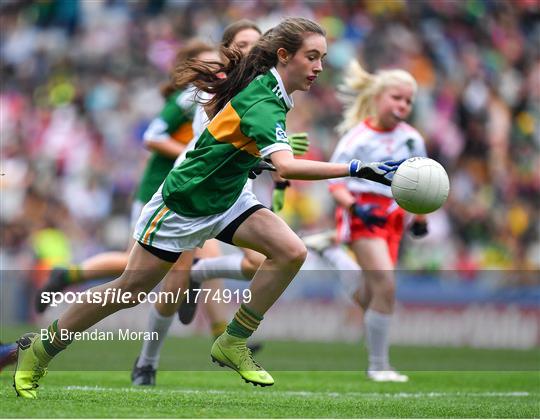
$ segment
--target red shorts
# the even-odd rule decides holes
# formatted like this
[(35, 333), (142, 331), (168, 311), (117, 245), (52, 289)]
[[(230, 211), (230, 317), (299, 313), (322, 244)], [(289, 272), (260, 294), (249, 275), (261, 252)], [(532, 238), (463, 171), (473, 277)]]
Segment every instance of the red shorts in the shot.
[(405, 211), (398, 206), (392, 198), (376, 194), (368, 193), (362, 193), (360, 194), (354, 194), (356, 198), (356, 202), (360, 204), (372, 204), (380, 206), (374, 210), (375, 214), (386, 217), (387, 221), (383, 227), (371, 226), (371, 229), (366, 226), (359, 217), (351, 213), (350, 210), (339, 207), (336, 210), (337, 238), (339, 242), (350, 243), (362, 238), (383, 238), (387, 243), (392, 261), (396, 264), (398, 256), (400, 242), (403, 235), (404, 225)]

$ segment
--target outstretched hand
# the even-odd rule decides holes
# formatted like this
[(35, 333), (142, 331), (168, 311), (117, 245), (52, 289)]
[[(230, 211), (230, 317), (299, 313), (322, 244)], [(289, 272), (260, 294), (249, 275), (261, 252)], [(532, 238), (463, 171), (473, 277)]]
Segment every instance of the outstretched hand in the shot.
[(397, 161), (374, 162), (370, 163), (363, 163), (362, 161), (354, 159), (349, 164), (349, 170), (350, 176), (366, 179), (386, 185), (390, 186), (394, 174), (400, 164), (404, 162), (405, 159)]

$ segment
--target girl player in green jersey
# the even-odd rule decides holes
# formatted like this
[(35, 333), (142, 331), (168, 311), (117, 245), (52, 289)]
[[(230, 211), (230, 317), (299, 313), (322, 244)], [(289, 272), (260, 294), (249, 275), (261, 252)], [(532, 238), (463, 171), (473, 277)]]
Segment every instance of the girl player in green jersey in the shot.
[[(206, 127), (197, 114), (201, 112), (202, 106), (194, 107), (194, 91), (188, 86), (173, 87), (170, 82), (161, 88), (166, 103), (158, 116), (152, 120), (143, 137), (145, 145), (152, 152), (137, 190), (132, 207), (132, 220), (137, 220), (143, 207), (157, 190), (173, 166), (176, 158), (186, 150), (186, 145), (193, 137), (195, 141)], [(158, 340), (145, 340), (132, 370), (132, 384), (137, 385), (154, 385), (160, 352), (183, 294), (177, 294), (178, 289), (185, 287), (194, 252), (185, 252), (161, 285), (162, 296), (169, 294), (180, 297), (179, 301), (161, 300), (152, 305), (149, 314), (148, 331), (156, 333)], [(47, 308), (46, 299), (41, 300), (41, 293), (58, 292), (71, 285), (79, 284), (99, 278), (119, 276), (126, 267), (132, 242), (126, 252), (107, 252), (99, 254), (69, 268), (56, 267), (52, 270), (49, 282), (36, 297), (36, 308), (39, 313)], [(241, 279), (249, 279), (264, 259), (263, 255), (251, 250), (243, 249), (244, 255), (221, 256), (217, 242), (211, 239), (194, 255), (203, 262), (210, 262), (226, 274), (233, 273)], [(260, 37), (261, 31), (254, 22), (244, 19), (233, 23), (224, 30), (221, 46), (238, 48), (245, 55)], [(187, 43), (179, 52), (176, 59), (176, 66), (188, 59), (217, 60), (217, 54), (211, 45), (196, 40)], [(227, 325), (227, 317), (222, 304), (209, 298), (204, 307), (214, 338), (222, 334)], [(299, 155), (307, 150), (307, 133), (289, 135), (294, 154)], [(204, 287), (212, 293), (223, 287), (222, 280), (207, 281)], [(184, 312), (180, 319), (185, 323), (186, 308), (193, 310), (194, 298), (183, 305)], [(205, 269), (203, 273), (208, 274), (209, 270)], [(213, 275), (213, 279), (222, 277)]]
[[(44, 375), (51, 359), (69, 345), (75, 333), (84, 331), (111, 314), (138, 304), (137, 298), (153, 289), (169, 271), (183, 251), (192, 250), (212, 237), (265, 254), (266, 259), (251, 281), (251, 300), (242, 305), (223, 334), (212, 344), (211, 355), (213, 360), (238, 372), (245, 381), (262, 386), (273, 385), (274, 381), (270, 374), (254, 361), (246, 344), (247, 339), (257, 328), (266, 312), (280, 296), (303, 264), (306, 256), (306, 247), (284, 221), (259, 203), (251, 192), (244, 189), (250, 169), (263, 158), (269, 157), (280, 176), (286, 179), (318, 180), (350, 176), (368, 179), (388, 185), (400, 162), (366, 163), (356, 160), (346, 163), (332, 163), (303, 160), (295, 160), (285, 132), (285, 116), (294, 103), (290, 95), (297, 90), (307, 91), (323, 69), (322, 61), (326, 54), (325, 32), (318, 24), (303, 18), (288, 18), (262, 36), (246, 57), (233, 50), (223, 50), (229, 60), (226, 65), (193, 61), (178, 70), (176, 83), (191, 83), (214, 96), (206, 107), (212, 120), (182, 164), (171, 171), (160, 188), (143, 210), (135, 229), (136, 243), (131, 251), (127, 268), (118, 279), (90, 290), (90, 297), (118, 296), (112, 301), (95, 303), (94, 299), (70, 305), (60, 318), (50, 325), (47, 338), (30, 332), (19, 339), (18, 362), (13, 381), (17, 395), (35, 399), (39, 379)], [(227, 73), (227, 78), (220, 77), (221, 72)]]
[[(203, 305), (214, 339), (221, 335), (226, 329), (228, 321), (224, 304), (211, 298), (199, 298), (194, 289), (202, 287), (194, 282), (197, 274), (202, 274), (208, 282), (204, 285), (206, 296), (221, 296), (218, 290), (223, 288), (222, 277), (240, 280), (249, 281), (263, 262), (266, 256), (250, 249), (241, 248), (242, 252), (222, 256), (219, 249), (218, 241), (214, 239), (205, 242), (203, 249), (194, 253), (198, 261), (190, 270), (191, 261), (185, 251), (180, 259), (182, 272), (172, 276), (168, 275), (162, 283), (162, 291), (176, 293), (178, 289), (185, 287), (185, 273), (189, 271), (191, 280), (189, 294), (179, 307), (180, 301), (157, 302), (150, 311), (147, 332), (157, 339), (144, 341), (132, 371), (131, 379), (133, 385), (155, 385), (161, 349), (166, 338), (174, 316), (178, 309), (180, 321), (185, 324), (189, 324), (193, 318), (198, 300), (204, 300)], [(248, 53), (262, 34), (254, 22), (244, 19), (234, 22), (225, 28), (221, 43), (222, 47), (238, 49), (244, 55)], [(213, 96), (202, 92), (199, 103), (196, 108), (193, 120), (194, 138), (174, 164), (179, 165), (185, 158), (185, 154), (192, 147), (209, 122), (202, 104)], [(290, 144), (295, 156), (304, 154), (308, 147), (307, 133), (298, 133), (289, 135)], [(282, 208), (284, 189), (275, 188), (272, 209), (277, 212)], [(260, 348), (260, 344), (251, 343), (247, 346), (254, 352)], [(281, 180), (273, 173), (278, 185)], [(251, 180), (245, 186), (249, 188)]]
[[(180, 301), (170, 301), (166, 302), (157, 302), (150, 311), (147, 331), (158, 337), (157, 339), (144, 341), (132, 371), (131, 378), (133, 385), (155, 385), (161, 349), (166, 338), (174, 316), (180, 305)], [(235, 22), (226, 27), (222, 37), (221, 46), (235, 48), (246, 55), (260, 37), (261, 31), (254, 22), (243, 19)], [(227, 325), (227, 317), (224, 310), (224, 305), (212, 299), (207, 299), (203, 304), (214, 338), (222, 334)], [(190, 252), (184, 252), (179, 261), (183, 270), (179, 275), (169, 276), (162, 283), (162, 291), (176, 293), (178, 289), (186, 286), (185, 275), (191, 268), (191, 258)], [(231, 267), (230, 258), (221, 256), (217, 240), (207, 240), (200, 251), (196, 252), (195, 256), (203, 261), (212, 260), (224, 261), (226, 267)], [(185, 153), (199, 137), (206, 127), (208, 121), (202, 105), (197, 103), (193, 120), (193, 129), (194, 137), (175, 164), (179, 164), (185, 157)], [(233, 261), (241, 260), (243, 268), (254, 272), (262, 262), (264, 255), (261, 259), (258, 253), (250, 250), (245, 250), (245, 255), (233, 255)], [(181, 322), (188, 323), (187, 316), (190, 322), (194, 314), (193, 300), (187, 299), (182, 305), (183, 312), (179, 312)], [(214, 280), (205, 284), (205, 289), (210, 291), (210, 297), (217, 290), (223, 288), (223, 282), (219, 280)], [(298, 148), (292, 143), (293, 151), (297, 154)], [(304, 144), (300, 142), (300, 152), (302, 152)], [(222, 276), (215, 276), (211, 279), (219, 279)]]

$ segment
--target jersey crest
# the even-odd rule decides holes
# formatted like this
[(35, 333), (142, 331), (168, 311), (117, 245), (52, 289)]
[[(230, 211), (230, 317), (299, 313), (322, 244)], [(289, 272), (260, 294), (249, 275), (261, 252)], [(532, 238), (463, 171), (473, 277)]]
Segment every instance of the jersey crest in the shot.
[(276, 137), (276, 141), (281, 142), (289, 143), (287, 135), (284, 129), (280, 123), (276, 123), (276, 127), (275, 131)]

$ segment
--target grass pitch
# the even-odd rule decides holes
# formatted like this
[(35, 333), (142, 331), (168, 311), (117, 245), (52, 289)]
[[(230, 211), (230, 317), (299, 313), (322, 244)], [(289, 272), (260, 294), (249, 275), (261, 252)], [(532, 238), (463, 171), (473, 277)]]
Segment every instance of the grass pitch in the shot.
[[(387, 417), (540, 418), (540, 356), (538, 351), (487, 351), (470, 349), (393, 347), (392, 362), (403, 371), (405, 366), (411, 382), (403, 384), (377, 384), (365, 380), (365, 352), (360, 344), (326, 343), (268, 342), (257, 358), (274, 376), (277, 385), (263, 389), (245, 384), (235, 372), (213, 366), (209, 359), (210, 340), (205, 338), (182, 339), (170, 338), (165, 345), (156, 388), (131, 387), (129, 378), (131, 366), (140, 348), (140, 342), (77, 342), (50, 365), (51, 372), (41, 381), (37, 400), (25, 400), (16, 397), (12, 387), (11, 368), (0, 373), (0, 417), (51, 418), (76, 417), (151, 417), (228, 418), (232, 417), (293, 418)], [(3, 330), (4, 340), (16, 332)]]

